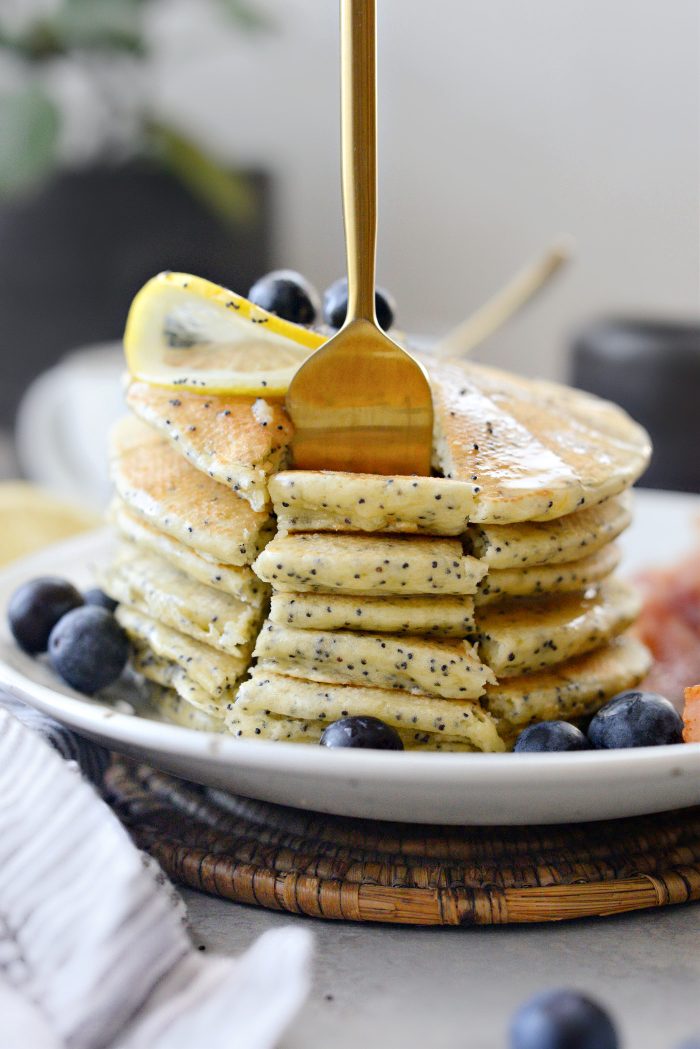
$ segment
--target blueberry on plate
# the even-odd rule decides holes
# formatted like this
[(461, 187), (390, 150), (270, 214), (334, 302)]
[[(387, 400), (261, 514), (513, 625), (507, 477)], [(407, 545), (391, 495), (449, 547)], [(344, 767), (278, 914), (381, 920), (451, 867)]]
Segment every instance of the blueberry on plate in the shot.
[(84, 601), (86, 605), (101, 607), (110, 612), (114, 612), (118, 605), (118, 602), (112, 598), (99, 588), (93, 588), (84, 592)]
[[(339, 329), (345, 321), (348, 307), (348, 287), (347, 278), (340, 278), (326, 289), (323, 296), (323, 319), (328, 326), (335, 329)], [(388, 291), (382, 288), (376, 288), (375, 295), (375, 307), (378, 323), (383, 330), (387, 331), (393, 326), (396, 310), (395, 301)]]
[(8, 605), (8, 620), (11, 631), (18, 645), (29, 654), (36, 654), (46, 651), (50, 634), (53, 628), (62, 616), (83, 604), (83, 598), (79, 591), (69, 582), (57, 577), (40, 577), (21, 585), (13, 594)]
[(617, 749), (682, 743), (683, 720), (670, 701), (662, 696), (652, 692), (630, 690), (619, 694), (602, 707), (592, 719), (588, 728), (588, 739), (595, 749)]
[(318, 292), (302, 275), (295, 271), (282, 269), (273, 271), (262, 277), (252, 285), (248, 293), (248, 299), (263, 309), (293, 323), (304, 325), (313, 325), (320, 312), (320, 302)]
[(615, 1027), (607, 1013), (589, 998), (570, 990), (553, 990), (536, 996), (524, 1004), (516, 1013), (511, 1024), (510, 1041), (511, 1049), (618, 1049), (619, 1042)]
[(76, 690), (90, 695), (112, 683), (120, 676), (126, 664), (129, 653), (129, 642), (126, 634), (112, 614), (105, 609), (95, 606), (86, 606), (73, 610), (63, 617), (52, 630), (49, 640), (49, 659), (54, 669), (64, 681)]
[(348, 716), (328, 725), (324, 730), (320, 739), (320, 745), (328, 747), (342, 747), (385, 750), (404, 750), (403, 743), (395, 729), (379, 719), (369, 716)]
[(562, 721), (549, 721), (528, 726), (518, 735), (514, 748), (514, 752), (531, 752), (578, 751), (590, 749), (590, 745), (586, 737), (580, 729), (569, 723)]

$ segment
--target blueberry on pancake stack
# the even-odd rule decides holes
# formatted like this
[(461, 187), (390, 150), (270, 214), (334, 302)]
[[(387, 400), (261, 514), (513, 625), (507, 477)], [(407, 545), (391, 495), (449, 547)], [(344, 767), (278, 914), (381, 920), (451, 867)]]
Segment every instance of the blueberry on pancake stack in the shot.
[(269, 479), (278, 532), (257, 559), (253, 570), (273, 588), (271, 609), (255, 647), (257, 664), (226, 718), (230, 730), (245, 735), (254, 717), (261, 736), (317, 740), (328, 721), (360, 714), (377, 716), (398, 730), (406, 748), (496, 751), (510, 745), (523, 726), (541, 720), (582, 718), (595, 712), (613, 694), (638, 682), (649, 667), (648, 651), (627, 632), (639, 611), (636, 595), (613, 575), (620, 556), (613, 542), (631, 520), (628, 489), (645, 468), (650, 451), (647, 435), (618, 408), (556, 384), (531, 381), (465, 362), (428, 362), (436, 409), (435, 478), (387, 477), (287, 470)]

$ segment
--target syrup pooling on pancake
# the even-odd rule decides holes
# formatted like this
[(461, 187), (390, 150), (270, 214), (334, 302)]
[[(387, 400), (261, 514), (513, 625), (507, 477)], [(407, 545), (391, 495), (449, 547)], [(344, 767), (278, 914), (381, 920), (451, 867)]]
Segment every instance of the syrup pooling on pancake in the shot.
[(499, 679), (537, 671), (563, 662), (575, 656), (600, 647), (631, 625), (638, 613), (640, 604), (636, 591), (618, 580), (611, 580), (590, 593), (560, 596), (556, 595), (540, 599), (512, 599), (477, 611), (478, 648), (482, 660), (495, 671)]
[(649, 463), (650, 447), (648, 436), (622, 410), (577, 391), (565, 390), (566, 410), (554, 411), (556, 385), (513, 379), (506, 374), (461, 361), (428, 362), (434, 394), (436, 418), (435, 461), (445, 476), (476, 483), (477, 506), (472, 521), (501, 523), (558, 518), (586, 505), (593, 505), (633, 483)]
[(120, 499), (133, 512), (155, 528), (169, 535), (204, 556), (225, 564), (238, 565), (250, 564), (270, 536), (273, 525), (268, 513), (253, 510), (250, 504), (193, 467), (154, 431), (134, 418), (125, 418), (115, 426), (111, 440), (111, 476)]
[(127, 404), (136, 415), (159, 432), (197, 469), (221, 484), (227, 486), (249, 501), (254, 510), (264, 510), (269, 503), (267, 487), (269, 476), (285, 465), (292, 429), (288, 416), (281, 405), (258, 398), (209, 396), (198, 394), (159, 389), (140, 382), (130, 384), (127, 394)]
[(525, 519), (550, 508), (558, 516), (573, 511), (580, 501), (582, 491), (575, 473), (508, 412), (501, 410), (492, 399), (485, 396), (460, 364), (446, 362), (431, 365), (430, 374), (434, 392), (437, 430), (436, 462), (446, 477), (476, 484), (477, 508), (471, 520), (492, 519), (507, 521)]

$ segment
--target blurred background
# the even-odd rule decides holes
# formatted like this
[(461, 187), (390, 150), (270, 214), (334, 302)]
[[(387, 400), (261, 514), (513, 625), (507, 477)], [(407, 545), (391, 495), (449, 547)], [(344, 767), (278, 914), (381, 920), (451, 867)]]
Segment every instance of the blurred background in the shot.
[[(255, 278), (274, 266), (293, 266), (322, 289), (345, 270), (339, 178), (339, 61), (337, 4), (331, 0), (0, 0), (0, 476), (23, 474), (62, 494), (100, 504), (105, 497), (104, 434), (120, 403), (118, 340), (131, 297), (148, 277), (163, 268), (192, 270), (244, 293)], [(621, 401), (651, 428), (659, 450), (648, 483), (700, 491), (700, 465), (686, 451), (700, 436), (700, 267), (699, 6), (696, 0), (528, 0), (379, 0), (380, 222), (378, 277), (397, 299), (399, 328), (438, 337), (465, 319), (560, 232), (574, 236), (575, 258), (540, 297), (478, 348), (476, 358), (532, 375), (566, 379)]]

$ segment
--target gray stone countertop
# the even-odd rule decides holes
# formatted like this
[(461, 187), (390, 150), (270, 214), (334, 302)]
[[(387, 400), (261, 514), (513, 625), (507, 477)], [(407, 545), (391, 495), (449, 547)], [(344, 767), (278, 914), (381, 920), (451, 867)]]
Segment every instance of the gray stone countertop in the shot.
[(692, 1034), (700, 1035), (700, 905), (694, 904), (619, 917), (539, 926), (439, 929), (335, 923), (279, 914), (186, 892), (195, 942), (214, 952), (231, 955), (241, 952), (263, 931), (300, 922), (313, 932), (316, 946), (312, 995), (282, 1042), (283, 1049), (508, 1049), (507, 1024), (515, 1008), (531, 994), (553, 987), (575, 987), (593, 996), (610, 1009), (620, 1027), (624, 1049), (673, 1049)]

